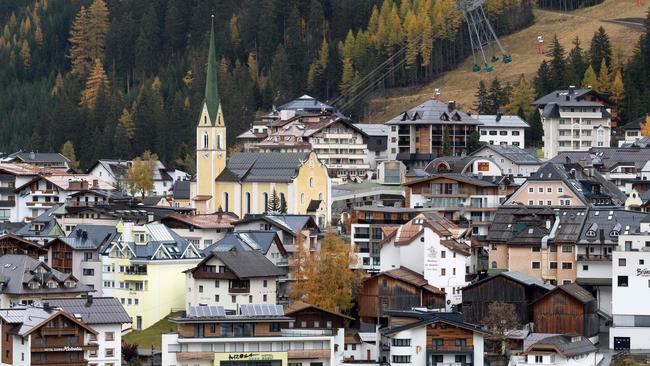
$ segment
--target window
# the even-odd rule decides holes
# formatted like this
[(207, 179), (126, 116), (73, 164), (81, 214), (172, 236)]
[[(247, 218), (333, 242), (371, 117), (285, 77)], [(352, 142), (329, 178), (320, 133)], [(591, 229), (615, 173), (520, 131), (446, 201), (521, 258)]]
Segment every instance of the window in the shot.
[(572, 251), (572, 246), (570, 245), (563, 245), (562, 248), (562, 252), (565, 253), (571, 253)]
[(558, 187), (557, 190), (558, 193), (563, 193), (563, 187)]
[(446, 258), (446, 252), (447, 251), (443, 250), (441, 252), (441, 258)]
[(267, 302), (267, 296), (265, 293), (263, 296), (263, 302)]
[(549, 265), (550, 269), (557, 269), (557, 262), (550, 262)]
[(269, 324), (269, 331), (274, 332), (280, 332), (280, 324), (275, 322)]
[(208, 134), (209, 133), (205, 132), (203, 134), (203, 149), (208, 149), (209, 147), (209, 139)]
[(541, 250), (541, 246), (539, 246), (535, 245), (537, 246), (532, 246), (532, 251), (535, 252), (540, 252)]
[(514, 136), (518, 136), (520, 135), (520, 131), (511, 131), (511, 134)]
[(544, 188), (543, 187), (539, 187), (538, 190), (539, 193), (544, 193)]
[(267, 282), (269, 282), (267, 280), (263, 280), (263, 287), (266, 288), (268, 284)]
[(220, 286), (220, 282), (219, 280), (215, 280), (215, 288), (219, 288)]
[(201, 285), (199, 285), (199, 293), (203, 293), (203, 286)]
[(392, 341), (392, 346), (397, 347), (410, 347), (411, 343), (411, 339), (403, 339), (393, 338)]
[(493, 130), (491, 131), (489, 131), (489, 135), (494, 136), (498, 135), (497, 134), (497, 131)]
[(217, 302), (217, 304), (220, 300), (219, 295), (215, 295), (215, 302)]
[(540, 263), (541, 262), (535, 261), (533, 262), (532, 263), (532, 269), (540, 269), (541, 266)]
[(402, 363), (410, 363), (411, 361), (411, 356), (403, 355), (393, 355), (392, 358), (392, 362), (395, 363), (399, 364)]
[(618, 276), (617, 279), (618, 287), (628, 287), (628, 276)]
[(583, 271), (587, 271), (589, 270), (589, 266), (587, 265), (583, 265), (582, 267)]
[(253, 303), (253, 296), (251, 295), (249, 295), (249, 303)]
[(565, 270), (571, 270), (572, 268), (572, 263), (570, 262), (562, 262), (562, 269)]
[(232, 303), (236, 303), (236, 296), (234, 295), (231, 296), (231, 301)]
[(246, 213), (251, 213), (251, 196), (250, 192), (246, 192), (245, 195), (246, 209)]
[(305, 199), (305, 195), (306, 194), (302, 193), (301, 192), (300, 199), (301, 204), (304, 204)]
[(114, 349), (112, 348), (106, 348), (105, 351), (106, 357), (114, 357)]
[(91, 252), (85, 252), (84, 255), (84, 261), (91, 261), (93, 258), (93, 253)]
[(108, 341), (114, 341), (114, 332), (106, 332), (105, 335), (105, 340)]
[(446, 274), (446, 270), (447, 269), (443, 268), (441, 270), (441, 276), (445, 276)]
[(534, 193), (534, 188), (533, 187), (529, 187), (528, 190), (529, 193)]
[(507, 134), (507, 131), (499, 131), (499, 135), (503, 136), (507, 136), (508, 132)]
[(266, 211), (269, 205), (269, 197), (268, 193), (264, 192), (263, 195), (263, 200), (264, 204), (263, 209)]
[(543, 363), (543, 356), (539, 355), (535, 355), (535, 363), (541, 363), (539, 364)]
[(618, 261), (618, 266), (621, 267), (625, 267), (626, 265), (626, 259), (624, 258), (619, 258)]
[(552, 193), (552, 188), (551, 187), (547, 187), (547, 193)]
[(97, 350), (90, 350), (89, 353), (89, 358), (96, 358), (97, 356)]
[(229, 210), (229, 194), (228, 192), (224, 192), (223, 195), (223, 201), (222, 206), (225, 212), (228, 212)]
[(83, 276), (94, 276), (94, 269), (92, 269), (84, 268), (83, 271)]

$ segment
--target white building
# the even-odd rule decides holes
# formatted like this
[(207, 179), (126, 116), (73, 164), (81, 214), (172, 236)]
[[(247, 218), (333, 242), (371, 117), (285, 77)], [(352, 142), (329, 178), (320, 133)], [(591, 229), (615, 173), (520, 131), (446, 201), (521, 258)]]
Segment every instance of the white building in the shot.
[[(132, 165), (132, 160), (123, 160), (99, 159), (88, 171), (89, 174), (102, 180), (119, 190), (127, 191), (127, 176), (128, 168)], [(154, 188), (146, 194), (153, 196), (164, 196), (170, 194), (174, 183), (179, 180), (187, 180), (191, 178), (188, 173), (175, 169), (167, 169), (162, 162), (157, 161), (153, 173)]]
[(186, 284), (187, 291), (186, 295), (187, 309), (196, 306), (222, 306), (227, 312), (235, 314), (240, 304), (276, 304), (277, 290), (277, 280), (286, 273), (276, 266), (261, 253), (254, 251), (236, 251), (212, 252), (200, 263), (194, 268), (186, 271)]
[(597, 352), (599, 350), (586, 338), (579, 335), (549, 335), (531, 344), (526, 341), (537, 335), (532, 333), (524, 342), (524, 352), (519, 355), (515, 355), (511, 357), (509, 366), (537, 366), (541, 364), (547, 365), (584, 366), (589, 366), (598, 365), (603, 358), (603, 355)]
[(500, 167), (503, 175), (512, 175), (516, 177), (527, 177), (538, 170), (542, 163), (540, 159), (526, 150), (517, 147), (508, 145), (489, 145), (481, 147), (470, 156), (490, 158)]
[(561, 152), (568, 151), (586, 151), (593, 147), (610, 147), (611, 133), (611, 112), (606, 98), (592, 89), (576, 89), (570, 86), (568, 90), (557, 90), (539, 99), (533, 103), (538, 106), (544, 132), (544, 159), (551, 159)]
[(644, 219), (641, 225), (639, 234), (629, 235), (620, 235), (619, 240), (619, 245), (612, 255), (612, 307), (613, 323), (609, 333), (609, 349), (625, 350), (634, 349), (650, 350), (650, 309), (644, 300), (650, 298), (650, 244), (650, 221)]
[(510, 145), (523, 148), (525, 145), (525, 129), (529, 127), (528, 123), (516, 115), (504, 115), (499, 114), (495, 115), (478, 115), (477, 118), (481, 124), (478, 127), (480, 135), (480, 141), (492, 145)]
[(436, 214), (420, 214), (407, 223), (399, 227), (386, 237), (380, 251), (380, 273), (401, 267), (405, 267), (415, 272), (422, 274), (429, 284), (445, 291), (447, 307), (462, 302), (461, 288), (468, 284), (465, 275), (470, 273), (471, 255), (469, 246), (457, 240), (459, 228), (451, 222)]
[(56, 299), (50, 301), (50, 306), (60, 308), (68, 313), (72, 314), (84, 323), (88, 325), (98, 333), (95, 335), (90, 334), (89, 341), (94, 342), (98, 345), (97, 349), (88, 351), (88, 365), (105, 366), (115, 366), (121, 364), (121, 356), (122, 334), (123, 326), (130, 326), (131, 319), (117, 298), (88, 296), (87, 298), (76, 298)]

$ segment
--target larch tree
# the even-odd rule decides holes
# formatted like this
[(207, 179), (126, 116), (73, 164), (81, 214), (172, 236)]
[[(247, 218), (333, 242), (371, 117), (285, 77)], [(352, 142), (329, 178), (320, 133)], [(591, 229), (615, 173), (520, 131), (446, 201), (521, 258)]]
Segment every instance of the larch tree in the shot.
[(433, 29), (430, 17), (428, 11), (423, 11), (427, 9), (426, 8), (419, 13), (417, 22), (418, 26), (417, 28), (420, 33), (421, 31), (421, 39), (419, 51), (421, 56), (422, 62), (422, 66), (428, 68), (431, 62), (432, 55), (433, 49)]
[(59, 72), (55, 78), (55, 82), (50, 94), (53, 97), (58, 95), (63, 91), (64, 83), (63, 77), (61, 73)]
[(418, 30), (418, 25), (416, 16), (410, 9), (407, 14), (404, 23), (404, 29), (406, 41), (406, 69), (412, 69), (416, 64), (416, 62), (419, 51), (420, 44), (419, 39), (420, 33)]
[(34, 34), (34, 40), (35, 42), (39, 47), (43, 45), (44, 41), (44, 36), (42, 30), (42, 29), (39, 24), (35, 29)]
[(598, 80), (595, 72), (592, 66), (593, 65), (589, 65), (584, 74), (582, 81), (582, 86), (583, 88), (587, 88), (591, 87), (592, 88), (597, 89), (598, 85)]
[(109, 81), (104, 70), (103, 64), (100, 59), (96, 59), (92, 70), (86, 81), (86, 84), (81, 96), (80, 105), (93, 110), (97, 98), (101, 90), (107, 91), (109, 87)]
[(106, 37), (109, 30), (109, 12), (104, 0), (94, 0), (88, 9), (87, 20), (88, 20), (87, 27), (85, 30), (85, 34), (88, 44), (88, 56), (92, 60), (98, 59), (103, 60), (104, 58)]
[(132, 113), (126, 108), (123, 108), (122, 113), (118, 121), (118, 126), (123, 128), (126, 137), (130, 140), (132, 139), (135, 133), (135, 127)]
[(75, 171), (79, 169), (79, 162), (77, 159), (74, 146), (72, 142), (73, 141), (67, 140), (63, 145), (61, 149), (61, 154), (66, 157), (69, 161), (68, 162), (69, 167)]
[(153, 190), (154, 186), (153, 174), (159, 157), (155, 154), (147, 150), (140, 156), (136, 157), (128, 168), (127, 173), (127, 185), (132, 195), (140, 194), (143, 199), (149, 191)]
[(600, 65), (600, 70), (598, 76), (598, 86), (597, 91), (607, 93), (610, 91), (610, 86), (611, 82), (610, 78), (610, 74), (605, 58), (603, 58)]
[(641, 132), (642, 136), (646, 137), (650, 136), (650, 117), (646, 117), (645, 121), (640, 125), (641, 129)]
[(92, 60), (89, 55), (89, 43), (86, 31), (89, 26), (88, 11), (83, 5), (78, 12), (71, 26), (69, 41), (70, 45), (68, 57), (71, 59), (71, 73), (76, 76), (81, 77), (85, 76), (88, 71), (91, 67)]
[(506, 112), (513, 115), (518, 113), (521, 109), (524, 115), (528, 115), (536, 109), (532, 104), (535, 98), (534, 91), (530, 84), (523, 75), (521, 75), (517, 84), (514, 88), (510, 96), (510, 100), (506, 107)]
[(623, 102), (625, 89), (622, 75), (620, 70), (617, 70), (612, 81), (610, 91), (611, 98), (618, 106)]
[(32, 65), (32, 60), (31, 49), (28, 42), (25, 40), (23, 40), (20, 52), (20, 57), (22, 61), (23, 68), (26, 70), (30, 70)]
[(293, 282), (291, 288), (290, 295), (293, 300), (300, 300), (333, 311), (348, 311), (352, 306), (354, 296), (363, 278), (363, 272), (351, 270), (355, 265), (356, 257), (353, 252), (352, 246), (330, 229), (326, 234), (322, 241), (320, 250), (310, 253), (309, 249), (303, 239), (297, 241), (297, 250), (292, 256), (290, 264)]

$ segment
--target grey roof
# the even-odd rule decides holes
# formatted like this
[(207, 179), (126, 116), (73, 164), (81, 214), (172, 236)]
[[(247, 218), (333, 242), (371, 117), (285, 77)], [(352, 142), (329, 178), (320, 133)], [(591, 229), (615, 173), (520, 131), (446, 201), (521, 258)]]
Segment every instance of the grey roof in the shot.
[[(573, 91), (567, 89), (554, 91), (540, 98), (533, 102), (534, 105), (545, 105), (553, 103), (568, 105), (595, 105), (602, 106), (602, 103), (588, 101), (583, 98), (588, 94), (595, 94), (600, 95), (595, 91), (588, 88), (582, 89), (573, 89)], [(577, 104), (570, 104), (575, 103)]]
[(641, 125), (645, 122), (647, 117), (646, 116), (642, 116), (628, 122), (620, 127), (624, 130), (637, 130), (641, 129)]
[(425, 174), (434, 174), (438, 172), (438, 168), (441, 164), (445, 164), (450, 168), (444, 172), (463, 174), (465, 171), (465, 169), (477, 159), (479, 159), (482, 157), (466, 156), (445, 156), (433, 159), (424, 169)]
[(500, 275), (504, 276), (526, 285), (534, 285), (545, 288), (545, 289), (552, 290), (555, 286), (545, 283), (539, 279), (517, 271), (509, 271), (500, 273)]
[[(264, 255), (257, 251), (245, 251), (239, 252), (235, 251), (221, 252), (212, 252), (211, 256), (218, 258), (227, 267), (239, 278), (272, 277), (282, 276), (286, 273), (276, 266), (268, 259)], [(203, 261), (206, 262), (210, 257)]]
[(478, 115), (477, 118), (481, 125), (480, 126), (497, 128), (501, 127), (506, 128), (526, 128), (530, 127), (529, 124), (517, 115)]
[(308, 112), (319, 112), (324, 111), (331, 112), (335, 112), (338, 110), (332, 106), (317, 100), (309, 95), (303, 95), (301, 97), (291, 101), (277, 108), (278, 111), (285, 110), (292, 110)]
[[(550, 336), (551, 337), (544, 338), (529, 346), (526, 352), (530, 352), (543, 345), (548, 345), (555, 348), (566, 358), (597, 351), (596, 346), (588, 339), (583, 336), (560, 335)], [(572, 337), (579, 337), (578, 341), (572, 341)], [(546, 350), (546, 348), (540, 348), (540, 350)]]
[(457, 312), (445, 312), (431, 311), (409, 310), (389, 310), (385, 312), (390, 316), (413, 318), (417, 319), (417, 321), (402, 325), (390, 328), (390, 327), (382, 329), (381, 332), (388, 335), (397, 333), (406, 330), (423, 326), (437, 322), (441, 322), (457, 326), (461, 328), (468, 329), (474, 332), (483, 333), (488, 333), (478, 325), (472, 324), (464, 321), (463, 313)]
[(389, 132), (389, 127), (383, 124), (369, 124), (355, 123), (354, 125), (365, 133), (366, 135), (375, 137), (380, 136), (387, 137)]
[(118, 235), (116, 227), (112, 225), (102, 225), (78, 224), (74, 229), (67, 237), (58, 238), (74, 249), (79, 250), (97, 250), (111, 243)]
[(6, 158), (21, 160), (20, 161), (28, 163), (66, 163), (69, 161), (66, 157), (59, 153), (18, 152), (11, 154)]
[(227, 232), (222, 239), (204, 249), (206, 255), (212, 252), (218, 251), (222, 252), (229, 251), (258, 251), (266, 255), (269, 249), (278, 236), (276, 231), (240, 231), (236, 232)]
[(609, 171), (621, 165), (632, 165), (640, 170), (650, 158), (650, 149), (645, 148), (631, 147), (612, 148), (608, 147), (593, 147), (587, 151), (579, 151), (561, 152), (549, 161), (555, 163), (576, 163), (585, 166), (592, 165), (600, 171)]
[(135, 256), (132, 260), (137, 259), (150, 260), (162, 246), (164, 247), (171, 258), (161, 259), (156, 260), (179, 259), (187, 259), (187, 256), (183, 256), (188, 248), (191, 244), (188, 240), (180, 236), (174, 231), (161, 224), (146, 224), (146, 231), (150, 236), (150, 240), (145, 244), (137, 244), (131, 241), (125, 241), (121, 233), (117, 239), (112, 242), (112, 245), (107, 245), (103, 250), (103, 254), (108, 254), (114, 244), (121, 247), (128, 247)]
[(606, 245), (618, 245), (618, 235), (632, 234), (639, 231), (640, 224), (648, 214), (647, 213), (620, 209), (613, 210), (593, 208), (588, 211), (584, 227), (583, 227), (577, 244), (582, 245), (591, 245), (595, 244)]
[(386, 122), (387, 125), (402, 125), (423, 124), (427, 125), (434, 124), (452, 125), (456, 124), (473, 125), (478, 125), (480, 121), (455, 108), (455, 104), (451, 106), (435, 99), (431, 99), (416, 107), (406, 111)]
[[(51, 268), (46, 264), (25, 255), (5, 255), (0, 257), (0, 283), (2, 283), (2, 293), (13, 294), (32, 294), (85, 293), (91, 292), (94, 290), (87, 285), (79, 283), (71, 274), (63, 273)], [(50, 278), (60, 285), (56, 288), (47, 288), (45, 284)], [(41, 282), (40, 288), (30, 288), (26, 285), (33, 280)], [(75, 282), (75, 287), (67, 287), (64, 282), (69, 279)], [(39, 268), (43, 270), (43, 274), (37, 274), (35, 271)]]
[(254, 152), (239, 152), (234, 154), (228, 159), (226, 169), (217, 177), (217, 181), (238, 181), (261, 182), (291, 182), (298, 174), (299, 170), (309, 158), (310, 152), (291, 153), (271, 152), (262, 153)]
[(303, 230), (317, 227), (312, 216), (310, 215), (284, 214), (246, 214), (244, 218), (235, 224), (247, 223), (259, 220), (265, 221), (278, 228), (293, 235), (298, 233)]
[(58, 310), (52, 309), (46, 310), (40, 307), (28, 307), (26, 308), (22, 308), (4, 309), (0, 310), (0, 318), (4, 319), (7, 322), (16, 326), (15, 331), (18, 335), (24, 335), (30, 332), (35, 327), (41, 324), (55, 314)]
[(471, 155), (477, 155), (480, 151), (487, 150), (491, 150), (518, 165), (541, 165), (542, 163), (540, 159), (526, 150), (513, 145), (486, 145), (481, 148)]
[(404, 186), (408, 186), (430, 180), (440, 178), (445, 178), (455, 180), (465, 184), (474, 185), (480, 187), (494, 187), (499, 186), (504, 177), (491, 177), (468, 176), (457, 173), (436, 173), (425, 177), (413, 180), (403, 183)]
[(76, 317), (80, 316), (82, 321), (86, 324), (90, 325), (97, 324), (114, 324), (131, 323), (131, 318), (117, 298), (109, 297), (95, 297), (89, 296), (86, 298), (72, 298), (50, 299), (48, 301), (51, 306), (60, 308)]
[(650, 136), (645, 136), (636, 141), (632, 143), (625, 143), (620, 147), (623, 148), (646, 148), (650, 147)]
[(512, 245), (541, 245), (541, 239), (551, 232), (547, 227), (547, 221), (554, 223), (556, 216), (561, 219), (554, 239), (550, 240), (549, 243), (574, 243), (578, 240), (586, 215), (586, 208), (568, 207), (507, 205), (499, 207), (495, 215), (486, 240), (490, 242), (503, 242)]
[(172, 190), (174, 199), (190, 199), (191, 197), (190, 190), (190, 186), (191, 182), (187, 180), (179, 180), (174, 183)]
[[(25, 237), (42, 236), (57, 236), (62, 234), (63, 232), (58, 224), (54, 215), (55, 211), (62, 205), (58, 204), (53, 206), (37, 217), (30, 222), (26, 223), (23, 227), (15, 232), (16, 235)], [(38, 231), (34, 231), (34, 223), (43, 224), (43, 228)]]
[(590, 303), (591, 302), (596, 301), (595, 297), (589, 292), (579, 285), (575, 283), (569, 283), (571, 284), (566, 284), (558, 286), (557, 290), (561, 290), (584, 304)]

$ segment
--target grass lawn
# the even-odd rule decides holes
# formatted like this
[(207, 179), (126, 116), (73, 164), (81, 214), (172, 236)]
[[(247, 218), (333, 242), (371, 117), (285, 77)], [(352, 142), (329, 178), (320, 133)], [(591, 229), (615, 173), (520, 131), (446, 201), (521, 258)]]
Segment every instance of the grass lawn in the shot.
[(161, 337), (163, 333), (176, 331), (176, 324), (172, 323), (165, 317), (150, 327), (141, 331), (133, 331), (129, 333), (122, 338), (123, 342), (130, 344), (137, 344), (142, 349), (149, 349), (152, 347), (157, 350), (161, 350)]
[(474, 73), (471, 69), (473, 62), (470, 57), (455, 70), (443, 74), (425, 86), (388, 90), (370, 101), (370, 116), (365, 123), (383, 123), (396, 115), (429, 99), (433, 96), (435, 88), (441, 88), (441, 101), (455, 100), (462, 110), (468, 111), (473, 107), (475, 91), (481, 79), (488, 84), (497, 76), (500, 80), (514, 83), (523, 73), (529, 81), (533, 80), (541, 59), (537, 54), (537, 35), (543, 35), (545, 42), (545, 51), (549, 47), (554, 35), (557, 34), (567, 53), (573, 46), (571, 42), (577, 35), (580, 39), (583, 50), (588, 50), (592, 36), (599, 26), (603, 26), (609, 36), (613, 49), (620, 48), (625, 55), (630, 55), (643, 29), (608, 22), (605, 20), (632, 18), (645, 18), (647, 8), (637, 7), (633, 1), (613, 0), (606, 0), (601, 4), (566, 14), (561, 14), (535, 9), (535, 23), (529, 27), (500, 39), (504, 47), (514, 60), (509, 65), (499, 64), (494, 66), (494, 71), (490, 73)]

